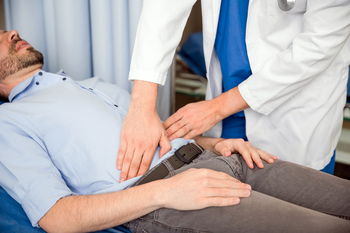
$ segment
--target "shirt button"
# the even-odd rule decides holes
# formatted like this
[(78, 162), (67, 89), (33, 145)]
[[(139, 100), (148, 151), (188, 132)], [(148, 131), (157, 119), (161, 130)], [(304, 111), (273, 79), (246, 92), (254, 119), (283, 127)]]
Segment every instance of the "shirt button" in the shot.
[(66, 77), (62, 78), (63, 81), (67, 80), (66, 79)]
[(37, 82), (36, 81), (36, 85), (39, 85), (41, 83)]
[(37, 74), (40, 76), (44, 75), (43, 74), (41, 71)]
[(114, 104), (115, 107), (118, 107), (118, 105)]
[(91, 88), (89, 88), (89, 90), (94, 90)]

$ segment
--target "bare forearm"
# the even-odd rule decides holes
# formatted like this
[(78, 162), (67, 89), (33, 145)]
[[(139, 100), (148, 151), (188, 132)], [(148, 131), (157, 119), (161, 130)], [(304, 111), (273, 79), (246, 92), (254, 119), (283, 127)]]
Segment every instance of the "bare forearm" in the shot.
[(141, 108), (146, 109), (149, 111), (156, 110), (157, 92), (158, 84), (150, 82), (138, 80), (134, 81), (133, 90), (131, 96), (131, 102), (130, 107), (136, 106)]
[(249, 193), (243, 191), (246, 189), (251, 190), (250, 186), (241, 183), (227, 174), (207, 169), (190, 169), (179, 174), (167, 179), (159, 180), (118, 192), (103, 194), (84, 196), (75, 196), (65, 197), (58, 201), (46, 214), (38, 223), (45, 231), (52, 232), (87, 232), (96, 231), (116, 226), (135, 219), (160, 208), (170, 208), (180, 210), (192, 210), (205, 208), (211, 206), (225, 206), (239, 204), (239, 197), (248, 197)]
[(238, 89), (238, 87), (235, 87), (213, 99), (216, 103), (215, 105), (216, 107), (216, 111), (218, 114), (221, 120), (233, 114), (241, 111), (245, 109), (249, 108), (249, 106), (243, 98)]
[(221, 138), (213, 138), (201, 136), (197, 136), (193, 138), (199, 146), (200, 145), (203, 149), (207, 150), (214, 151), (214, 148), (216, 144), (220, 141), (225, 140)]
[(39, 222), (39, 224), (46, 232), (87, 232), (100, 230), (110, 228), (124, 223), (142, 216), (159, 208), (162, 206), (157, 195), (157, 182), (153, 182), (149, 184), (140, 186), (117, 192), (93, 195), (73, 196), (65, 197), (58, 201), (46, 214)]

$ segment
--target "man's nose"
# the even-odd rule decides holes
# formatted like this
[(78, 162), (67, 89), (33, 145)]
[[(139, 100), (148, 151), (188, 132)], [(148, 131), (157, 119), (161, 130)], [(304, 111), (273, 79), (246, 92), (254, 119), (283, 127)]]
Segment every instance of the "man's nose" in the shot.
[(19, 36), (18, 31), (14, 30), (10, 30), (12, 31), (9, 31), (7, 36), (7, 40), (10, 44), (14, 39), (19, 39)]

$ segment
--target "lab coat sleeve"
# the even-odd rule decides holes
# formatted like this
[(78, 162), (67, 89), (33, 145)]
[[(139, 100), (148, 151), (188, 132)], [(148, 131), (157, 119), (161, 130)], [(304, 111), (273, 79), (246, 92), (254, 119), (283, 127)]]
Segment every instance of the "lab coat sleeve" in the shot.
[(307, 8), (303, 18), (302, 32), (296, 36), (290, 46), (268, 60), (260, 71), (253, 74), (249, 78), (239, 85), (239, 90), (244, 99), (253, 110), (265, 115), (270, 113), (300, 91), (313, 80), (318, 78), (331, 64), (341, 51), (349, 37), (350, 31), (350, 0), (336, 0), (332, 1), (324, 0), (311, 0), (307, 2)]
[(147, 81), (164, 85), (166, 80), (167, 71), (170, 66), (175, 53), (176, 48), (181, 39), (182, 33), (192, 8), (196, 0), (144, 0), (136, 36), (129, 76), (129, 80), (140, 80)]

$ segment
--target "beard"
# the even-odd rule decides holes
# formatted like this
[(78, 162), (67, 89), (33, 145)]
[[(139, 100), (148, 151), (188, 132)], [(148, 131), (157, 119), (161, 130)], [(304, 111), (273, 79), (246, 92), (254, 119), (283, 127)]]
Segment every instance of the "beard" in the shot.
[(9, 52), (8, 56), (7, 56), (1, 60), (0, 61), (0, 81), (4, 80), (7, 77), (16, 73), (21, 70), (31, 66), (39, 64), (43, 65), (43, 55), (32, 47), (30, 47), (25, 50), (29, 51), (25, 53), (20, 55), (16, 53), (16, 45), (20, 40), (14, 40), (10, 46), (9, 48)]

